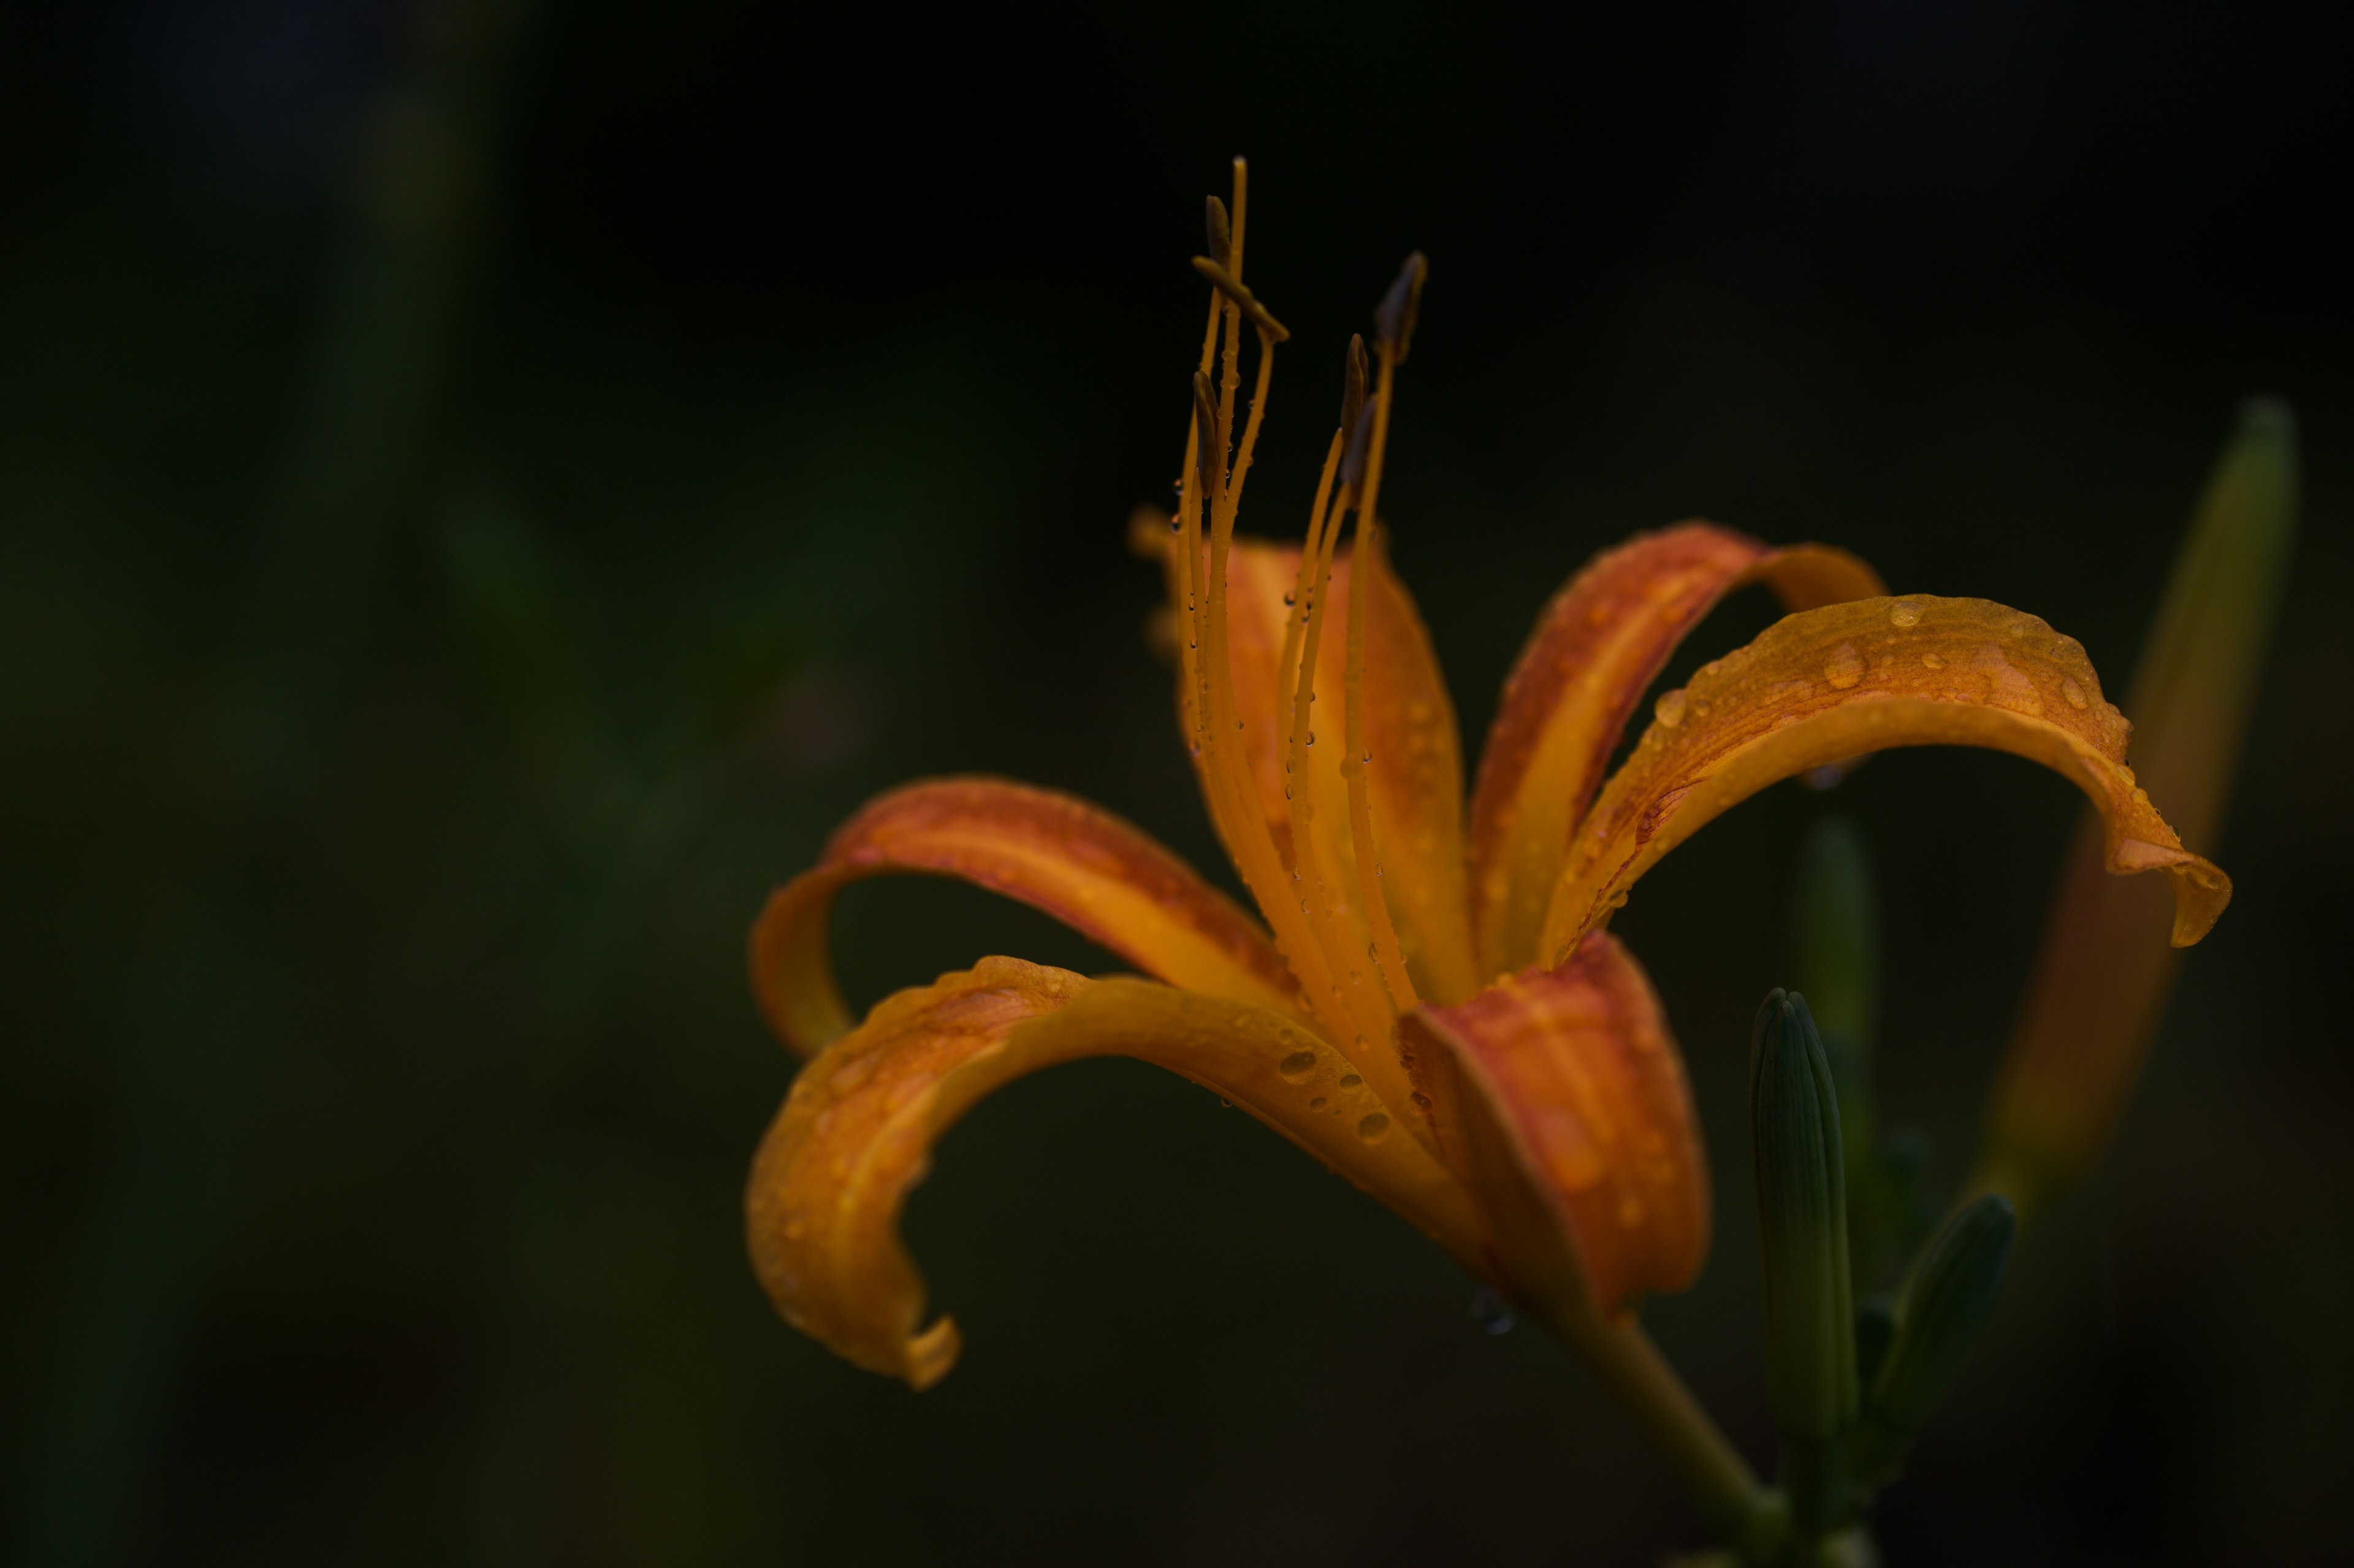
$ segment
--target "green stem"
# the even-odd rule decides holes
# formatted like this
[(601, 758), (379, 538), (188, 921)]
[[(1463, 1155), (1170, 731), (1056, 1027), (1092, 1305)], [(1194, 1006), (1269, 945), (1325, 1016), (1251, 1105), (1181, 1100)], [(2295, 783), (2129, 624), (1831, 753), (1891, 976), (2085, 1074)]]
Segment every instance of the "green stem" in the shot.
[(1762, 1531), (1770, 1530), (1776, 1501), (1638, 1325), (1609, 1322), (1585, 1302), (1553, 1306), (1542, 1318), (1663, 1456), (1724, 1540), (1739, 1548), (1752, 1549)]

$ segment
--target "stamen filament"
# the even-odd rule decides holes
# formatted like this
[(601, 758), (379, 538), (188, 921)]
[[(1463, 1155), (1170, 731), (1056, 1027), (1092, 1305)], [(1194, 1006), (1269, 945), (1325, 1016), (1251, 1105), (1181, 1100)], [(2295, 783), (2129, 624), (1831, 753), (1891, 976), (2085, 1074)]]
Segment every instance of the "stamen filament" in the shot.
[(1291, 712), (1290, 695), (1309, 602), (1314, 590), (1314, 573), (1327, 506), (1342, 451), (1345, 430), (1337, 431), (1329, 448), (1311, 509), (1310, 525), (1299, 557), (1293, 594), (1288, 608), (1285, 640), (1278, 665), (1278, 696), (1282, 713), (1288, 721)]
[(1419, 1005), (1381, 882), (1371, 812), (1363, 694), (1364, 630), (1370, 612), (1370, 583), (1375, 570), (1379, 541), (1371, 512), (1360, 509), (1352, 560), (1350, 617), (1346, 640), (1345, 684), (1345, 750), (1340, 768), (1347, 788), (1352, 843), (1358, 885), (1381, 974), (1395, 1011), (1404, 1012)]
[[(1396, 1009), (1405, 1010), (1418, 1005), (1378, 873), (1377, 847), (1373, 834), (1363, 697), (1364, 626), (1370, 612), (1370, 583), (1376, 567), (1378, 500), (1403, 332), (1395, 322), (1384, 320), (1378, 350), (1380, 366), (1372, 433), (1366, 456), (1363, 499), (1358, 503), (1345, 670), (1346, 694), (1346, 749), (1341, 768), (1347, 787), (1358, 887), (1382, 976)], [(1419, 255), (1408, 260), (1409, 301), (1418, 293), (1421, 270)], [(1410, 305), (1404, 330), (1410, 330)]]
[[(1187, 488), (1180, 515), (1188, 603), (1193, 627), (1190, 663), (1197, 763), (1214, 824), (1304, 991), (1306, 1002), (1337, 1045), (1346, 1044), (1358, 1030), (1351, 1010), (1341, 1004), (1327, 943), (1297, 909), (1242, 747), (1234, 742), (1236, 728), (1226, 618), (1226, 566), (1234, 518), (1233, 493), (1221, 461), (1227, 452), (1234, 394), (1237, 388), (1241, 309), (1214, 290), (1211, 318), (1197, 380), (1197, 397), (1205, 393), (1222, 316), (1226, 329), (1225, 387), (1211, 430), (1197, 418), (1188, 434), (1188, 471), (1204, 476)], [(1227, 265), (1239, 272), (1246, 217), (1246, 167), (1237, 159)], [(1259, 403), (1263, 407), (1268, 369), (1262, 362)]]

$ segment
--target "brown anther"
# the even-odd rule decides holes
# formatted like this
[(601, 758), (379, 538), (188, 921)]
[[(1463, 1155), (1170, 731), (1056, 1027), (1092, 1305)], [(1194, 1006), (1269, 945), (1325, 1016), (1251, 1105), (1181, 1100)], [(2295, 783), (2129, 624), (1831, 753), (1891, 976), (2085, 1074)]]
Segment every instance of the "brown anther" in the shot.
[(1227, 209), (1220, 198), (1214, 195), (1205, 197), (1205, 215), (1208, 248), (1212, 258), (1222, 266), (1228, 265), (1231, 252), (1231, 230)]
[(1380, 341), (1394, 349), (1395, 359), (1402, 364), (1405, 359), (1417, 316), (1419, 299), (1428, 271), (1426, 258), (1418, 250), (1408, 257), (1398, 277), (1385, 295), (1376, 311), (1376, 324)]
[(1368, 380), (1367, 357), (1362, 334), (1352, 334), (1347, 354), (1344, 373), (1344, 393), (1340, 428), (1344, 432), (1353, 435), (1365, 403)]
[(1215, 454), (1216, 412), (1210, 382), (1207, 376), (1197, 371), (1193, 377), (1195, 424), (1197, 432), (1196, 477), (1200, 500), (1204, 509), (1216, 493), (1214, 476), (1220, 471), (1222, 454)]
[(1244, 285), (1231, 276), (1225, 267), (1207, 257), (1194, 257), (1193, 266), (1225, 296), (1234, 302), (1272, 342), (1286, 341), (1290, 334), (1267, 310)]
[[(1376, 408), (1369, 403), (1363, 407), (1350, 437), (1340, 471), (1341, 480), (1346, 493), (1343, 497), (1344, 503), (1357, 495), (1363, 486)], [(1338, 527), (1337, 518), (1333, 527)]]

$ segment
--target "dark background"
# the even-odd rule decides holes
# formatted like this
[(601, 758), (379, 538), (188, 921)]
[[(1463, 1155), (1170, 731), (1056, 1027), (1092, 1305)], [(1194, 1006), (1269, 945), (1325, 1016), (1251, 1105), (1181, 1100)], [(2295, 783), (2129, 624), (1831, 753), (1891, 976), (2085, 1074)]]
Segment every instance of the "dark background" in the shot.
[[(1066, 1067), (1007, 1091), (948, 1140), (908, 1228), (967, 1358), (923, 1397), (839, 1362), (772, 1317), (741, 1254), (739, 1183), (790, 1068), (753, 1016), (740, 952), (758, 904), (864, 795), (918, 772), (992, 769), (1087, 793), (1215, 863), (1143, 624), (1156, 581), (1122, 546), (1129, 509), (1168, 495), (1200, 327), (1200, 197), (1253, 156), (1252, 281), (1291, 326), (1249, 524), (1295, 532), (1337, 399), (1341, 351), (1410, 247), (1434, 260), (1385, 496), (1473, 745), (1536, 607), (1596, 547), (1687, 514), (1863, 550), (1899, 588), (1999, 598), (2074, 632), (2121, 689), (2202, 478), (2246, 393), (2289, 397), (2306, 429), (2306, 535), (2221, 859), (2239, 899), (2197, 954), (2114, 1160), (2025, 1242), (1991, 1340), (1879, 1521), (1892, 1563), (2308, 1561), (2342, 1535), (2354, 1391), (2344, 1007), (2354, 484), (2348, 13), (2317, 5), (1824, 4), (1596, 21), (1444, 7), (1101, 8), (1089, 18), (701, 3), (423, 5), (143, 0), (0, 12), (0, 1017), (1, 1552), (20, 1563), (1644, 1563), (1702, 1534), (1661, 1468), (1551, 1341), (1478, 1331), (1463, 1279), (1405, 1227), (1208, 1094), (1126, 1062)], [(2009, 757), (1925, 750), (1884, 757), (1829, 797), (1784, 785), (1712, 828), (1647, 882), (1619, 923), (1668, 997), (1712, 1139), (1721, 1234), (1696, 1291), (1653, 1308), (1655, 1331), (1753, 1458), (1767, 1457), (1741, 1093), (1747, 1016), (1782, 971), (1784, 890), (1799, 833), (1834, 808), (1864, 825), (1886, 885), (1885, 1113), (1929, 1130), (1937, 1180), (1956, 1181), (2077, 802), (2062, 780)], [(854, 1001), (999, 950), (1092, 969), (1108, 961), (1036, 916), (944, 884), (857, 888), (836, 927)], [(1766, 623), (1745, 599), (1712, 621), (1681, 669)]]

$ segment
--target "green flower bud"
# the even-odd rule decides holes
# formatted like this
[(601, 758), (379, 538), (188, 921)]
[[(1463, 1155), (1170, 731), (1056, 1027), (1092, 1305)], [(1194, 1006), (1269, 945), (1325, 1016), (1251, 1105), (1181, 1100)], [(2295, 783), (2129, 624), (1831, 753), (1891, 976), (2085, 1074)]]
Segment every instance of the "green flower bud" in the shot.
[(1851, 1053), (1859, 1067), (1869, 1056), (1876, 1030), (1880, 974), (1879, 927), (1872, 871), (1861, 833), (1847, 818), (1823, 818), (1809, 832), (1801, 852), (1795, 901), (1796, 969), (1829, 1054)]
[(1819, 1444), (1835, 1440), (1851, 1424), (1858, 1407), (1854, 1318), (1847, 1237), (1846, 1199), (1838, 1099), (1823, 1045), (1802, 996), (1770, 991), (1756, 1019), (1752, 1057), (1752, 1109), (1757, 1198), (1763, 1245), (1769, 1392), (1778, 1425), (1787, 1438)]
[(1944, 1227), (1925, 1252), (1900, 1306), (1897, 1335), (1871, 1393), (1871, 1409), (1874, 1421), (1904, 1438), (1918, 1431), (1946, 1397), (1989, 1319), (1999, 1289), (2016, 1226), (2013, 1206), (1999, 1195), (1988, 1194), (1967, 1206)]

